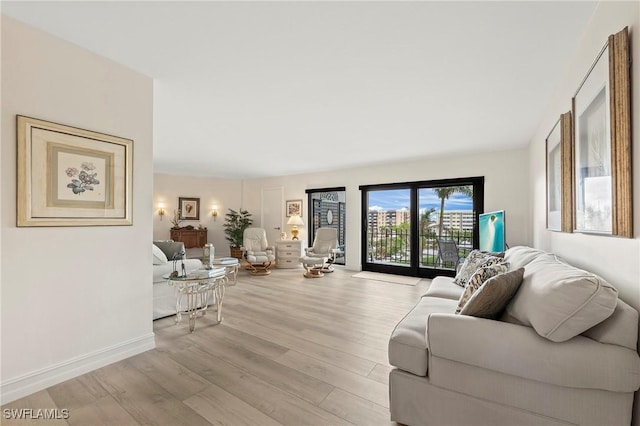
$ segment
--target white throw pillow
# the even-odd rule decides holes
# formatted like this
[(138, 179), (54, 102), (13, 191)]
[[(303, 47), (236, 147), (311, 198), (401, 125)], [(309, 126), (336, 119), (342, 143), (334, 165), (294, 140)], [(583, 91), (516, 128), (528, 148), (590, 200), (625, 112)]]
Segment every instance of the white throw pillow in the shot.
[(157, 265), (164, 264), (168, 262), (168, 260), (166, 256), (162, 250), (154, 244), (152, 244), (153, 250), (153, 265)]
[(554, 342), (564, 342), (593, 327), (609, 317), (614, 311), (617, 304), (617, 290), (602, 278), (594, 274), (571, 266), (560, 261), (553, 254), (542, 254), (526, 266), (521, 286), (506, 309), (504, 320), (530, 326), (534, 328), (538, 334)]

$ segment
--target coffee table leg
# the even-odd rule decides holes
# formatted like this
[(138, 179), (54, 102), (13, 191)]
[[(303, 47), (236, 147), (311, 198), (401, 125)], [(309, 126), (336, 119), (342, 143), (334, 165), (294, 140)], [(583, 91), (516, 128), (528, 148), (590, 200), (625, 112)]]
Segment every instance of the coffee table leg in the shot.
[(219, 281), (221, 282), (216, 284), (215, 289), (215, 298), (217, 313), (217, 323), (221, 323), (223, 319), (222, 316), (222, 304), (225, 292), (225, 285), (226, 277)]

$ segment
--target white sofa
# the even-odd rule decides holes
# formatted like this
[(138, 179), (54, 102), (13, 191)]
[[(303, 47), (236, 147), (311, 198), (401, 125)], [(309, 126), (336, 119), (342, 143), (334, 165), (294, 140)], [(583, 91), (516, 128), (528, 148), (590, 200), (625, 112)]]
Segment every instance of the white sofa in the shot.
[(602, 278), (566, 264), (552, 254), (526, 247), (513, 247), (504, 254), (510, 272), (525, 268), (520, 287), (497, 320), (455, 314), (463, 288), (453, 283), (453, 278), (437, 277), (415, 306), (399, 323), (393, 332), (389, 344), (389, 361), (394, 368), (389, 376), (391, 420), (409, 425), (630, 425), (634, 393), (640, 386), (640, 358), (637, 351), (638, 312), (617, 297), (617, 291)]
[[(175, 253), (182, 251), (185, 252), (184, 244), (182, 242), (164, 241), (153, 241), (153, 320), (176, 314), (176, 291), (174, 287), (168, 285), (167, 280), (163, 277), (173, 272), (173, 263), (172, 259)], [(202, 268), (202, 262), (198, 259), (183, 259), (186, 271), (188, 273)], [(180, 271), (181, 265), (181, 261), (177, 261), (177, 265)]]

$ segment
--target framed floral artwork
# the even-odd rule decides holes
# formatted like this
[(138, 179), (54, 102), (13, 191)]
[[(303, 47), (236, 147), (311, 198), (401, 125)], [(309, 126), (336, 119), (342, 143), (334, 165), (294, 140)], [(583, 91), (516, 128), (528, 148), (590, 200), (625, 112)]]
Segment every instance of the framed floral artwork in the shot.
[(200, 198), (195, 198), (179, 197), (179, 204), (180, 220), (200, 220)]
[(37, 119), (18, 115), (17, 122), (17, 227), (42, 226), (87, 226), (132, 225), (132, 156), (133, 140)]
[(286, 203), (286, 216), (289, 217), (295, 215), (297, 215), (301, 216), (302, 214), (302, 200), (287, 200)]

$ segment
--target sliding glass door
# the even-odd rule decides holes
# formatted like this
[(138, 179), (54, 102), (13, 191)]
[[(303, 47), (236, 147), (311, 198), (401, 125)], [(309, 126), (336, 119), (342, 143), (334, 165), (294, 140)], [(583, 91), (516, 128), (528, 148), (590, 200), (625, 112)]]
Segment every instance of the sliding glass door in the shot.
[(478, 246), (477, 216), (483, 209), (483, 177), (466, 178), (381, 185), (361, 186), (362, 196), (362, 270), (426, 277), (438, 275), (454, 275), (457, 267), (471, 249)]

